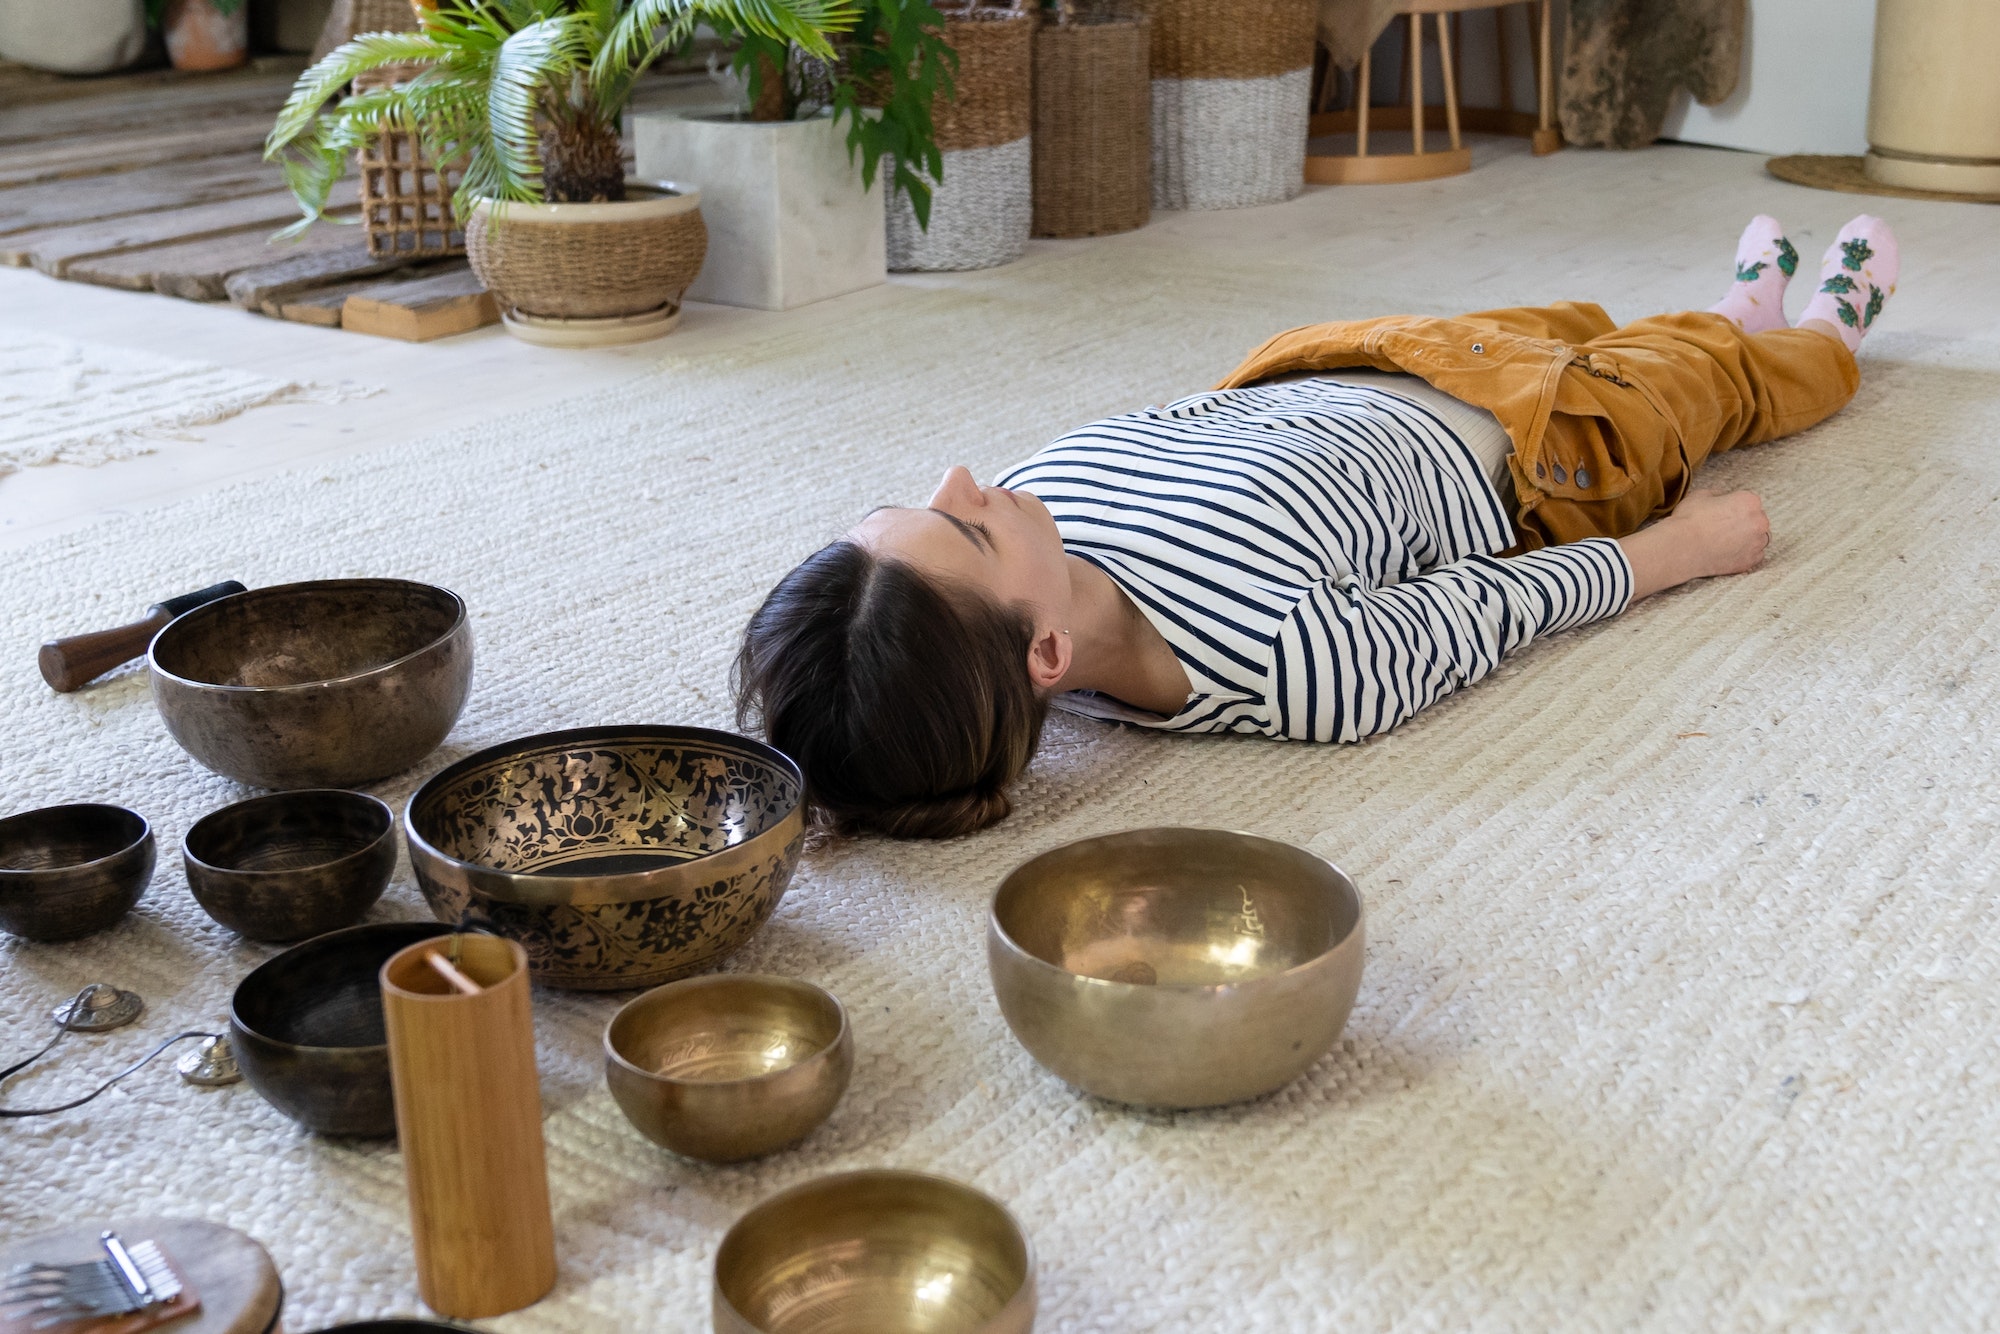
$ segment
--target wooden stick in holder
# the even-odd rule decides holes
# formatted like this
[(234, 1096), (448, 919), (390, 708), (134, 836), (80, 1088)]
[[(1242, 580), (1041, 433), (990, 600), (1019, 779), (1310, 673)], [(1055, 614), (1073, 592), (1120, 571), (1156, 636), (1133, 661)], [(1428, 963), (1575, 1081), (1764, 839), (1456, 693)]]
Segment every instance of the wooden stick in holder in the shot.
[[(537, 1301), (553, 1287), (557, 1272), (548, 1189), (525, 951), (498, 936), (467, 935), (421, 941), (391, 957), (380, 973), (397, 1122), (405, 1168), (420, 1294), (433, 1311), (452, 1318), (482, 1318), (513, 1311)], [(468, 995), (430, 961), (440, 949), (455, 950), (456, 968), (477, 990)]]

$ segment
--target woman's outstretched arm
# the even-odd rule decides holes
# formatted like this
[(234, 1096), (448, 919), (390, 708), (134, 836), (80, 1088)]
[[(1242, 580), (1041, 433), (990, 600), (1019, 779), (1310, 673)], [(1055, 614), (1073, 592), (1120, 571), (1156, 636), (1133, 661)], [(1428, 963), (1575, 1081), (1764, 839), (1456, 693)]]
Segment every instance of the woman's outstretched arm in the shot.
[(1770, 526), (1760, 498), (1752, 492), (1700, 490), (1689, 493), (1672, 515), (1618, 541), (1633, 570), (1632, 602), (1698, 578), (1746, 572), (1760, 564), (1769, 542)]

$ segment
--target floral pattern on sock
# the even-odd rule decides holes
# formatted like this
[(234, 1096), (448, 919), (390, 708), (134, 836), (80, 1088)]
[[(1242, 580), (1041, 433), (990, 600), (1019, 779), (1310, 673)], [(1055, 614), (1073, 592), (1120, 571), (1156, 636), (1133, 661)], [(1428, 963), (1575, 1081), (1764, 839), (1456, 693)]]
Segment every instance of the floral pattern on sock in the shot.
[(1846, 270), (1859, 272), (1866, 261), (1874, 257), (1875, 253), (1865, 237), (1858, 237), (1852, 240), (1841, 242), (1842, 265)]
[(1777, 264), (1781, 273), (1788, 278), (1795, 274), (1799, 258), (1798, 253), (1788, 238), (1779, 237), (1776, 242), (1778, 249)]
[(1759, 275), (1768, 265), (1763, 260), (1749, 265), (1738, 264), (1735, 274), (1735, 281), (1746, 283), (1756, 281)]
[(1861, 328), (1871, 327), (1874, 320), (1880, 313), (1885, 303), (1886, 293), (1878, 286), (1870, 284), (1870, 295), (1862, 316)]
[(1822, 292), (1840, 294), (1858, 293), (1859, 288), (1854, 279), (1843, 273), (1835, 273), (1824, 281), (1819, 289)]
[(1843, 324), (1849, 327), (1858, 329), (1863, 327), (1860, 317), (1855, 308), (1850, 302), (1844, 299), (1836, 299), (1835, 303), (1839, 318)]

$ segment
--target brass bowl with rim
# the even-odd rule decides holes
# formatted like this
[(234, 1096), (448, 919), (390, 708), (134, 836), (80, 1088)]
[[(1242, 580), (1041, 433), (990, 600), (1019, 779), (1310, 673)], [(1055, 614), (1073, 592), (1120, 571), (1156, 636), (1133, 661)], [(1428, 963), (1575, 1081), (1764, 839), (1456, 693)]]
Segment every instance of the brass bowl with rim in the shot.
[(507, 742), (469, 756), (430, 778), (410, 800), (403, 822), (418, 884), (439, 920), (476, 925), (517, 941), (527, 950), (536, 983), (573, 989), (612, 990), (651, 986), (712, 968), (741, 946), (767, 920), (786, 890), (804, 842), (803, 778), (794, 762), (769, 745), (731, 733), (691, 727), (630, 725), (571, 729)]
[(948, 1178), (910, 1171), (868, 1170), (824, 1176), (783, 1191), (748, 1210), (725, 1234), (715, 1260), (712, 1317), (714, 1334), (1030, 1334), (1037, 1304), (1032, 1247), (1009, 1211), (985, 1193)]
[(166, 728), (179, 744), (206, 767), (251, 786), (274, 789), (351, 787), (405, 771), (436, 749), (454, 725), (469, 692), (473, 658), (472, 634), (464, 603), (448, 590), (396, 579), (341, 579), (284, 584), (237, 593), (197, 607), (170, 622), (152, 641), (148, 657), (153, 696)]
[(105, 804), (78, 804), (42, 808), (0, 819), (0, 931), (37, 942), (69, 941), (107, 928), (123, 917), (144, 894), (156, 864), (156, 842), (147, 820), (130, 810)]
[(845, 1011), (831, 993), (801, 980), (755, 974), (721, 974), (682, 980), (653, 989), (623, 1006), (607, 1025), (603, 1038), (607, 1085), (625, 1115), (648, 1139), (682, 1156), (718, 1164), (766, 1155), (802, 1140), (831, 1114), (847, 1087), (853, 1066), (853, 1040)]
[(1188, 1109), (1237, 1102), (1270, 1093), (1297, 1078), (1337, 1042), (1358, 992), (1364, 952), (1363, 906), (1354, 883), (1326, 860), (1287, 843), (1232, 831), (1163, 826), (1089, 838), (1049, 850), (1021, 864), (1000, 883), (989, 913), (987, 960), (1002, 1014), (1022, 1045), (1048, 1070), (1083, 1090), (1121, 1103)]
[(183, 864), (191, 894), (212, 919), (250, 939), (276, 943), (299, 941), (358, 923), (384, 892), (394, 870), (397, 848), (394, 811), (368, 794), (339, 789), (309, 789), (267, 794), (223, 807), (198, 820), (183, 837)]

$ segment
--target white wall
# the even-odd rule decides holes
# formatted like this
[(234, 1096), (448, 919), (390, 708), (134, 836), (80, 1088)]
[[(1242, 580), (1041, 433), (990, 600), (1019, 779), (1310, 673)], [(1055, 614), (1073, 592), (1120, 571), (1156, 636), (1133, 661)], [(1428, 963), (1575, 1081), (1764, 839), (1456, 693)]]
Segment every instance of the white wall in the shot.
[(1876, 0), (1750, 0), (1744, 67), (1735, 94), (1714, 108), (1696, 105), (1685, 91), (1679, 93), (1663, 127), (1663, 137), (1774, 154), (1809, 153), (1856, 155), (1867, 151), (1866, 124)]

